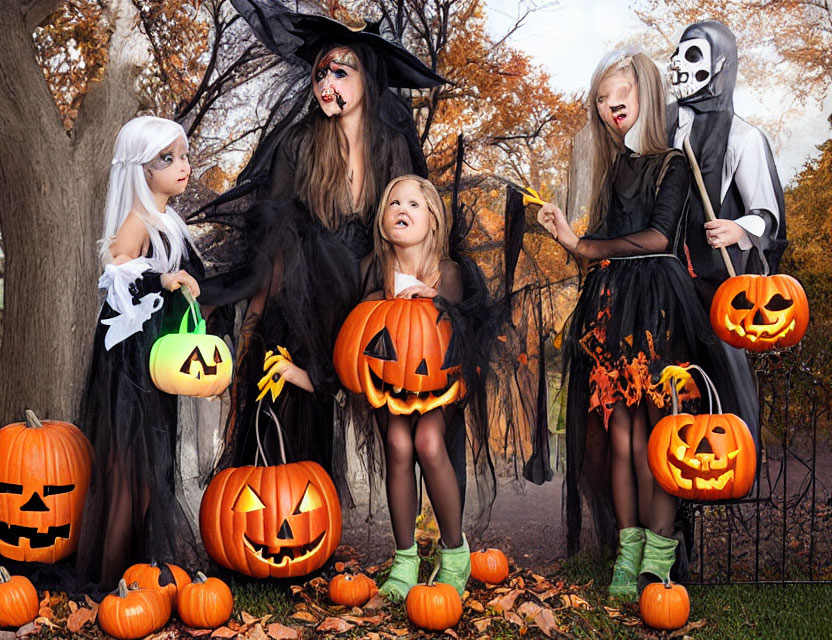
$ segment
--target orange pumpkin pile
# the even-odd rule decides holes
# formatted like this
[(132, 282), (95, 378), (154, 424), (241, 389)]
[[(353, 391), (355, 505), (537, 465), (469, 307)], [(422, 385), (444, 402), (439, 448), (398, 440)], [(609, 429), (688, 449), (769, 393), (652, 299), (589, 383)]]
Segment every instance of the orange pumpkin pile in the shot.
[(106, 633), (120, 640), (132, 640), (143, 637), (163, 627), (171, 617), (171, 603), (168, 596), (155, 589), (128, 588), (126, 581), (121, 578), (116, 594), (107, 595), (100, 604), (98, 612), (98, 623)]
[(233, 608), (233, 599), (230, 589), (223, 581), (213, 577), (207, 578), (202, 572), (198, 572), (195, 579), (182, 587), (179, 593), (179, 617), (187, 625), (193, 628), (215, 628), (225, 623), (231, 615)]
[(124, 572), (123, 577), (128, 586), (135, 584), (140, 588), (157, 590), (169, 599), (173, 611), (177, 611), (177, 602), (178, 592), (182, 587), (191, 582), (190, 578), (184, 570), (172, 564), (166, 564), (161, 567), (154, 561), (147, 564), (137, 564), (130, 567)]

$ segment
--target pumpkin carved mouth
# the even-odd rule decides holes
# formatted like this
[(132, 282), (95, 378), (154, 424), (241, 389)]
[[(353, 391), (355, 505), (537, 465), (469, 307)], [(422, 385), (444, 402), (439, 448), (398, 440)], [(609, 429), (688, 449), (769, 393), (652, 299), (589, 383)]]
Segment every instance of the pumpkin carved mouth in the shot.
[(778, 321), (769, 325), (754, 324), (746, 329), (741, 322), (736, 324), (731, 321), (727, 314), (724, 320), (726, 328), (740, 336), (754, 342), (758, 339), (763, 338), (771, 338), (777, 336), (786, 336), (796, 329), (796, 321), (793, 319), (785, 329), (781, 329), (782, 321)]
[(424, 413), (436, 407), (446, 405), (459, 395), (459, 379), (454, 380), (441, 389), (429, 391), (416, 392), (401, 388), (385, 382), (368, 366), (367, 370), (372, 384), (372, 392), (367, 394), (372, 405), (377, 408), (387, 405), (393, 414), (408, 414), (418, 406), (419, 410)]
[(45, 533), (41, 533), (37, 527), (27, 527), (0, 522), (0, 541), (17, 547), (21, 538), (29, 540), (29, 548), (33, 549), (38, 548), (46, 548), (54, 545), (59, 537), (67, 539), (70, 537), (70, 524), (54, 526), (49, 526)]
[(276, 551), (272, 551), (270, 546), (253, 541), (245, 534), (243, 534), (243, 539), (247, 549), (258, 558), (265, 561), (269, 564), (275, 566), (283, 566), (289, 561), (301, 559), (314, 553), (321, 544), (326, 532), (324, 531), (316, 538), (312, 542), (298, 546), (286, 546), (278, 547)]
[[(671, 449), (668, 453), (668, 460), (673, 478), (680, 488), (687, 489), (695, 488), (699, 490), (721, 490), (734, 479), (734, 461), (740, 452), (739, 448), (730, 452), (724, 457), (719, 459), (712, 453), (702, 453), (697, 451), (692, 458), (686, 456), (688, 449), (684, 446), (680, 446), (675, 452)], [(708, 441), (703, 439), (703, 443)]]

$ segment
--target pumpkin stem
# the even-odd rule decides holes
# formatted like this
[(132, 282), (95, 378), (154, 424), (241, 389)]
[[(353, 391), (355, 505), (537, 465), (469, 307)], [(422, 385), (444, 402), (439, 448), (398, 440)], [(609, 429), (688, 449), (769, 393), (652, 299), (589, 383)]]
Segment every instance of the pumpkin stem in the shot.
[(193, 583), (201, 584), (206, 582), (208, 578), (206, 576), (203, 572), (199, 571), (198, 570), (196, 577), (194, 578)]
[(10, 581), (11, 577), (8, 571), (5, 567), (1, 566), (0, 567), (0, 583), (5, 583)]
[(128, 587), (126, 581), (123, 579), (121, 579), (118, 584), (118, 588), (117, 589), (118, 593), (118, 597), (122, 598), (126, 598), (128, 594)]
[(34, 412), (30, 409), (26, 409), (24, 413), (25, 415), (25, 422), (27, 428), (43, 428), (43, 425)]
[(441, 555), (437, 555), (437, 559), (435, 563), (434, 568), (428, 579), (426, 586), (434, 586), (434, 580), (439, 571), (441, 564)]

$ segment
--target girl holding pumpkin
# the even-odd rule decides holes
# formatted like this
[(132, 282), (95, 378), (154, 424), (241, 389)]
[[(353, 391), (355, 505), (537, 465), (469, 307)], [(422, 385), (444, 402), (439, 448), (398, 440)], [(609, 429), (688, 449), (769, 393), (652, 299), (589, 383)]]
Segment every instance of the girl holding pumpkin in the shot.
[(81, 425), (95, 449), (92, 479), (87, 495), (76, 565), (81, 579), (112, 590), (127, 565), (150, 558), (187, 564), (196, 558), (195, 540), (174, 494), (174, 455), (176, 443), (177, 397), (158, 390), (151, 381), (148, 364), (151, 347), (159, 336), (175, 331), (188, 305), (177, 290), (184, 286), (196, 297), (201, 292), (196, 280), (203, 276), (202, 265), (182, 219), (169, 205), (169, 199), (184, 192), (190, 176), (187, 139), (181, 126), (169, 120), (143, 115), (122, 126), (115, 143), (105, 210), (104, 232), (100, 242), (100, 256), (104, 270), (98, 286), (106, 295), (96, 326), (91, 366), (81, 406)]
[(287, 460), (315, 460), (332, 474), (344, 498), (345, 445), (341, 429), (335, 429), (335, 414), (342, 408), (333, 401), (340, 388), (332, 363), (332, 351), (337, 331), (350, 309), (360, 300), (358, 261), (370, 250), (370, 223), (385, 183), (401, 173), (428, 173), (409, 106), (388, 88), (424, 88), (438, 85), (443, 81), (412, 54), (380, 36), (376, 24), (357, 29), (325, 17), (295, 13), (276, 2), (237, 0), (233, 3), (259, 39), (298, 73), (280, 76), (286, 87), (295, 82), (295, 98), (280, 104), (284, 118), (274, 117), (235, 187), (201, 212), (193, 222), (209, 221), (243, 229), (243, 251), (227, 259), (233, 266), (229, 271), (203, 283), (203, 301), (222, 307), (212, 322), (228, 321), (222, 331), (233, 334), (233, 303), (247, 301), (237, 351), (237, 376), (232, 391), (232, 408), (226, 428), (226, 447), (220, 467), (252, 463), (258, 450), (264, 451), (269, 461), (279, 460), (278, 438), (274, 429), (256, 433), (257, 398), (266, 352), (280, 344), (291, 356), (277, 364), (275, 372), (288, 382), (277, 400), (266, 397), (284, 432)]
[[(466, 537), (462, 530), (462, 505), (464, 486), (458, 479), (447, 445), (466, 428), (457, 395), (435, 407), (408, 405), (390, 399), (376, 410), (376, 419), (383, 439), (386, 462), (386, 491), (396, 550), (389, 576), (379, 592), (392, 599), (403, 600), (418, 580), (419, 559), (414, 533), (418, 502), (414, 464), (418, 460), (441, 535), (439, 581), (453, 585), (461, 596), (470, 575), (470, 553)], [(432, 299), (440, 314), (437, 320), (426, 324), (439, 327), (444, 312), (450, 315), (453, 331), (462, 330), (456, 313), (471, 288), (466, 286), (466, 267), (450, 257), (451, 218), (434, 186), (426, 179), (413, 175), (403, 175), (392, 180), (384, 191), (374, 225), (374, 251), (362, 261), (364, 298), (368, 300), (425, 298)], [(398, 358), (419, 361), (416, 371), (427, 378), (436, 369), (448, 369), (442, 357), (425, 353), (418, 357), (400, 352)], [(411, 320), (409, 338), (415, 345), (429, 343), (428, 339), (416, 331), (426, 331)], [(400, 332), (385, 326), (387, 339), (393, 350), (402, 351)], [(411, 398), (417, 394), (393, 387), (391, 392)], [(447, 345), (448, 351), (445, 361), (456, 361), (452, 346)], [(453, 374), (448, 374), (447, 383), (452, 388)], [(450, 344), (463, 341), (455, 334)], [(362, 353), (375, 353), (369, 345)], [(381, 359), (393, 357), (387, 352)]]
[[(589, 117), (594, 146), (589, 235), (577, 237), (559, 208), (548, 203), (539, 210), (538, 220), (580, 263), (590, 263), (570, 328), (568, 347), (569, 375), (567, 414), (567, 510), (570, 551), (576, 551), (581, 521), (581, 491), (588, 495), (601, 539), (612, 517), (606, 496), (610, 489), (619, 542), (610, 593), (621, 597), (634, 597), (638, 581), (668, 578), (678, 542), (672, 538), (677, 501), (656, 483), (647, 464), (647, 438), (652, 427), (669, 408), (669, 386), (656, 384), (654, 377), (665, 365), (706, 358), (714, 340), (688, 274), (673, 252), (686, 208), (691, 176), (682, 152), (668, 149), (666, 141), (664, 92), (658, 69), (644, 53), (618, 52), (607, 55), (595, 69), (589, 94)], [(598, 483), (598, 472), (609, 459), (609, 483)], [(689, 389), (688, 400), (698, 396), (696, 389)]]

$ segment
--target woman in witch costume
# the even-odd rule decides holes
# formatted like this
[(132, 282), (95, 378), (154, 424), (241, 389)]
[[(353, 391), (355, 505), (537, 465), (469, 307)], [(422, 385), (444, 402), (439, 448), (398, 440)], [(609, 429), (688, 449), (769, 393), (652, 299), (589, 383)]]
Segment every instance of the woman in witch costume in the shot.
[[(654, 375), (670, 364), (707, 359), (715, 347), (708, 321), (697, 300), (690, 277), (673, 252), (687, 204), (690, 177), (687, 163), (681, 152), (668, 149), (665, 136), (665, 106), (661, 79), (655, 65), (642, 53), (614, 52), (603, 59), (594, 73), (589, 94), (589, 118), (594, 142), (590, 235), (580, 238), (571, 230), (562, 212), (550, 203), (541, 208), (538, 219), (578, 260), (591, 262), (571, 324), (567, 353), (570, 370), (567, 406), (567, 510), (569, 551), (576, 551), (581, 521), (581, 491), (589, 495), (599, 530), (612, 518), (603, 496), (611, 489), (619, 546), (609, 593), (622, 597), (635, 597), (637, 581), (668, 578), (678, 540), (672, 539), (677, 501), (656, 483), (647, 464), (647, 439), (651, 429), (669, 407), (669, 385), (659, 385)], [(609, 477), (597, 465), (609, 459)], [(699, 393), (691, 388), (686, 398), (692, 400)], [(584, 464), (588, 455), (594, 464)]]
[[(428, 174), (409, 106), (388, 89), (434, 87), (443, 79), (401, 47), (381, 37), (370, 25), (357, 31), (329, 18), (290, 12), (279, 4), (252, 0), (234, 0), (234, 5), (261, 41), (285, 61), (303, 69), (303, 86), (281, 120), (266, 133), (234, 188), (191, 220), (226, 223), (243, 231), (244, 249), (231, 270), (204, 282), (202, 301), (220, 306), (248, 300), (237, 350), (238, 366), (227, 429), (223, 465), (251, 463), (257, 450), (265, 453), (268, 462), (276, 462), (277, 440), (275, 432), (255, 433), (258, 393), (273, 409), (285, 434), (288, 460), (314, 459), (341, 481), (344, 447), (334, 444), (334, 398), (339, 389), (331, 358), (335, 337), (345, 317), (360, 298), (358, 262), (371, 249), (369, 226), (383, 188), (391, 178), (405, 173)], [(279, 345), (289, 350), (289, 358), (282, 358), (264, 374), (264, 354)], [(279, 379), (287, 381), (280, 398), (264, 393), (280, 384)]]

